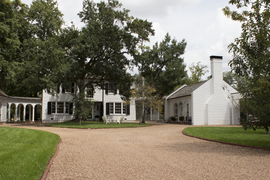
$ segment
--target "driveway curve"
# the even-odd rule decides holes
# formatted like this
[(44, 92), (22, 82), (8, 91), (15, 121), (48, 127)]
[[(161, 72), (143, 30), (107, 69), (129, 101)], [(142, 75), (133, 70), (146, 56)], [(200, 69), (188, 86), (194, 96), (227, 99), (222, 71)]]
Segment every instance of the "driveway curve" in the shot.
[(270, 151), (228, 145), (201, 140), (183, 135), (182, 131), (186, 126), (181, 125), (163, 124), (153, 124), (153, 126), (140, 128), (106, 129), (79, 129), (57, 128), (28, 125), (23, 126), (17, 125), (6, 125), (15, 127), (44, 130), (60, 135), (62, 139), (59, 152), (52, 165), (47, 177), (48, 180), (65, 179), (65, 180), (78, 179), (222, 179), (268, 179), (270, 170)]

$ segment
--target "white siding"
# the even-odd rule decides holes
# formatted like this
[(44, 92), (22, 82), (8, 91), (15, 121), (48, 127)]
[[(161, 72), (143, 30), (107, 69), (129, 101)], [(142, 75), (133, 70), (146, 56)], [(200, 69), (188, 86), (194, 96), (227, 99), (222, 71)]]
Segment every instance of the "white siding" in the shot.
[(6, 117), (7, 113), (6, 115), (7, 111), (7, 102), (6, 97), (0, 97), (0, 122), (6, 122), (7, 120), (7, 115)]
[(192, 93), (193, 111), (192, 120), (192, 124), (195, 125), (207, 125), (208, 123), (207, 103), (211, 97), (210, 88), (211, 84), (210, 80), (206, 82)]

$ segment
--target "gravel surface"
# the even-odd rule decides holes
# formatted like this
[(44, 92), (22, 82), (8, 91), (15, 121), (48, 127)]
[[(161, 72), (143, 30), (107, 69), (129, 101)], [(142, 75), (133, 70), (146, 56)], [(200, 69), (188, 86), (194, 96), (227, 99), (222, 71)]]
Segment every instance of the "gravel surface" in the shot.
[(62, 139), (59, 152), (51, 168), (47, 177), (48, 180), (55, 180), (62, 179), (66, 180), (81, 179), (246, 179), (269, 179), (270, 165), (270, 151), (240, 147), (211, 142), (189, 137), (182, 134), (182, 130), (188, 126), (180, 125), (165, 124), (159, 123), (150, 127), (136, 128), (112, 129), (79, 129), (57, 128), (28, 125), (27, 126), (9, 125), (10, 126), (44, 130), (58, 134)]

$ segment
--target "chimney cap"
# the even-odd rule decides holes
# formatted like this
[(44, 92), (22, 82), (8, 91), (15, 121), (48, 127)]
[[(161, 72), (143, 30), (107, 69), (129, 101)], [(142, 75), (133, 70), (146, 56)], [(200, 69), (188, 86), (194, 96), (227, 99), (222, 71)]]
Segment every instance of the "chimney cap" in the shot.
[(223, 59), (223, 57), (221, 56), (212, 55), (211, 57), (210, 55), (210, 59)]

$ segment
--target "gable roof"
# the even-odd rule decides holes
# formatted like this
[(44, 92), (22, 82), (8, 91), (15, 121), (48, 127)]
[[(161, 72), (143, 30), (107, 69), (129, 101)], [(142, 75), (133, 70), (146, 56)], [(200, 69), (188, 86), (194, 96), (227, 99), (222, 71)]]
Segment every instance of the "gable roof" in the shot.
[(187, 86), (183, 86), (170, 95), (169, 94), (168, 100), (171, 99), (173, 99), (186, 96), (190, 96), (193, 91), (194, 91), (206, 82), (208, 81), (203, 81), (201, 82)]

